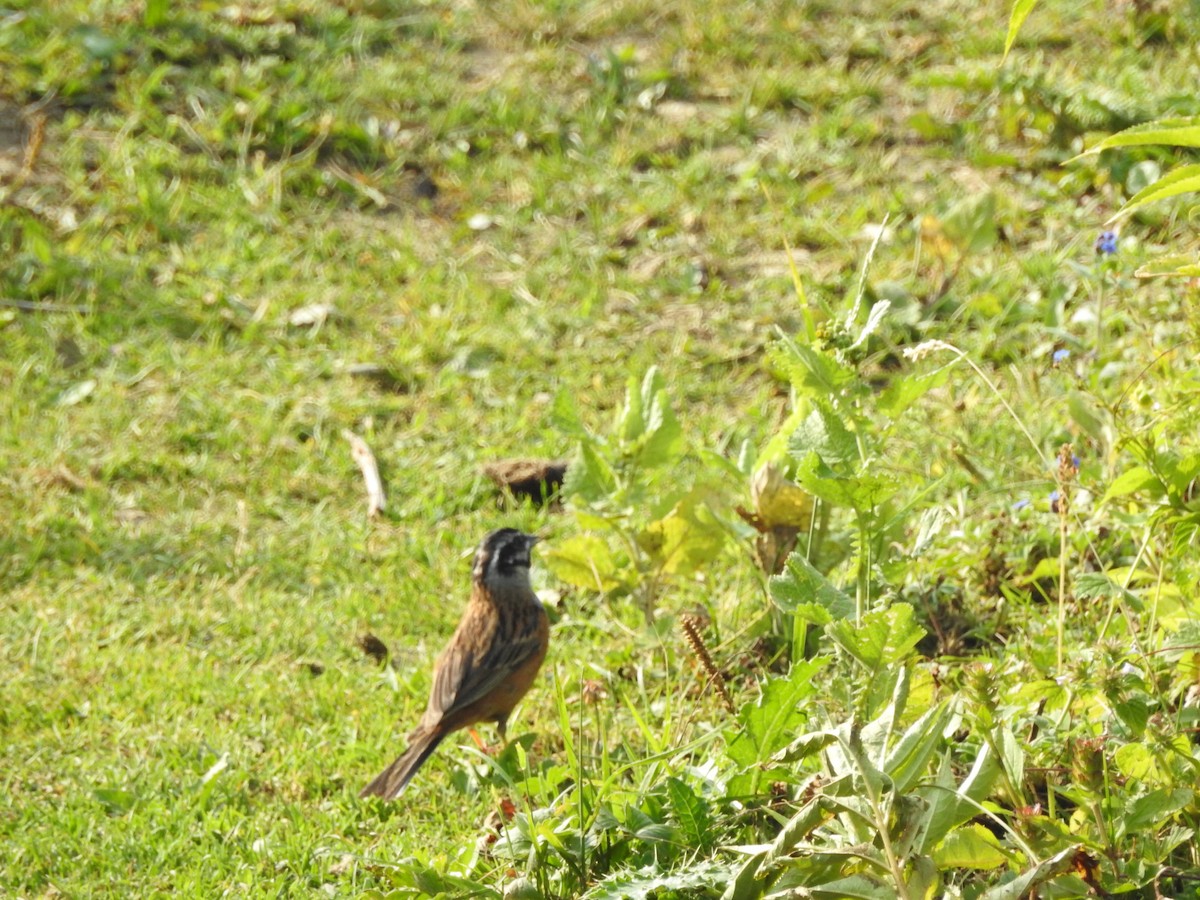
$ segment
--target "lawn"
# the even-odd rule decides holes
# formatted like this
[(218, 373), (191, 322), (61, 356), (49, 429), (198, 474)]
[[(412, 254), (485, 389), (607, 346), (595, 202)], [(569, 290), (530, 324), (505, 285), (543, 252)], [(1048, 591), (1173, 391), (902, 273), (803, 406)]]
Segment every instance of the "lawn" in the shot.
[[(1067, 897), (1101, 891), (1198, 897), (1200, 722), (1196, 279), (1136, 277), (1140, 266), (1197, 250), (1194, 197), (1155, 204), (1110, 223), (1126, 199), (1195, 152), (1138, 147), (1077, 157), (1108, 134), (1154, 118), (1200, 116), (1197, 3), (1044, 1), (1004, 59), (1008, 6), (996, 3), (494, 0), (212, 2), (11, 0), (0, 14), (0, 659), (0, 896), (185, 896), (784, 897)], [(546, 669), (509, 724), (510, 746), (487, 757), (463, 733), (447, 740), (398, 802), (359, 801), (357, 791), (399, 752), (425, 705), (432, 663), (467, 600), (473, 547), (501, 524), (540, 533), (533, 579), (554, 623)], [(561, 502), (544, 506), (499, 497), (483, 466), (509, 458), (571, 459)], [(372, 518), (347, 434), (363, 437), (378, 460), (388, 505)], [(388, 647), (386, 663), (361, 649), (369, 634)]]

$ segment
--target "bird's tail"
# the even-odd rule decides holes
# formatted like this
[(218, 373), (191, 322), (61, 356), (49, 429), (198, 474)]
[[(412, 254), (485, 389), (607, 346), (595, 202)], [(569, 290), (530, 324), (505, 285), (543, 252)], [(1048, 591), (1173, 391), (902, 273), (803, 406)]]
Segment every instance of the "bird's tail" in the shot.
[(408, 749), (360, 792), (359, 797), (378, 796), (390, 801), (399, 796), (420, 767), (435, 750), (445, 735), (437, 730), (416, 733), (411, 737)]

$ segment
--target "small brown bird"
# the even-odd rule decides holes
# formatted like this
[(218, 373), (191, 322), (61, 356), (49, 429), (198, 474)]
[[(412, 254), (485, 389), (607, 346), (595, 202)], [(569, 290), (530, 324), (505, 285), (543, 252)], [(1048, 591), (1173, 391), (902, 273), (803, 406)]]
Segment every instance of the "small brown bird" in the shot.
[(456, 631), (435, 664), (428, 706), (417, 728), (409, 736), (409, 748), (360, 792), (360, 797), (379, 796), (389, 800), (397, 797), (440, 743), (448, 734), (481, 721), (495, 721), (502, 740), (506, 739), (506, 722), (511, 711), (532, 685), (547, 652), (549, 631), (548, 617), (530, 584), (531, 549), (540, 538), (507, 527), (488, 533), (475, 554), (470, 598)]

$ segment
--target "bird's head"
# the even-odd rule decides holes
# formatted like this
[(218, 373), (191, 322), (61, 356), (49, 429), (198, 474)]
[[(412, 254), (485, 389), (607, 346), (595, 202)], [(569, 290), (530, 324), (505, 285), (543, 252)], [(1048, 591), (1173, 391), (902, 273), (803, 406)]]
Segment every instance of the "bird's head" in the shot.
[(476, 552), (473, 571), (473, 579), (487, 583), (520, 580), (527, 583), (531, 561), (531, 549), (541, 538), (511, 528), (501, 528), (490, 533), (484, 538)]

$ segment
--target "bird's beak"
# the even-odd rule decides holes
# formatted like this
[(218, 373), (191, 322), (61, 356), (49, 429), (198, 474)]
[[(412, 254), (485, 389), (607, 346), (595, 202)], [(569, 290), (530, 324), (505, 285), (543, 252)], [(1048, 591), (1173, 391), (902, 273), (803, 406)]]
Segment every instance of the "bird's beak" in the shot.
[(528, 535), (529, 542), (529, 546), (531, 547), (543, 541), (544, 537), (541, 535)]

